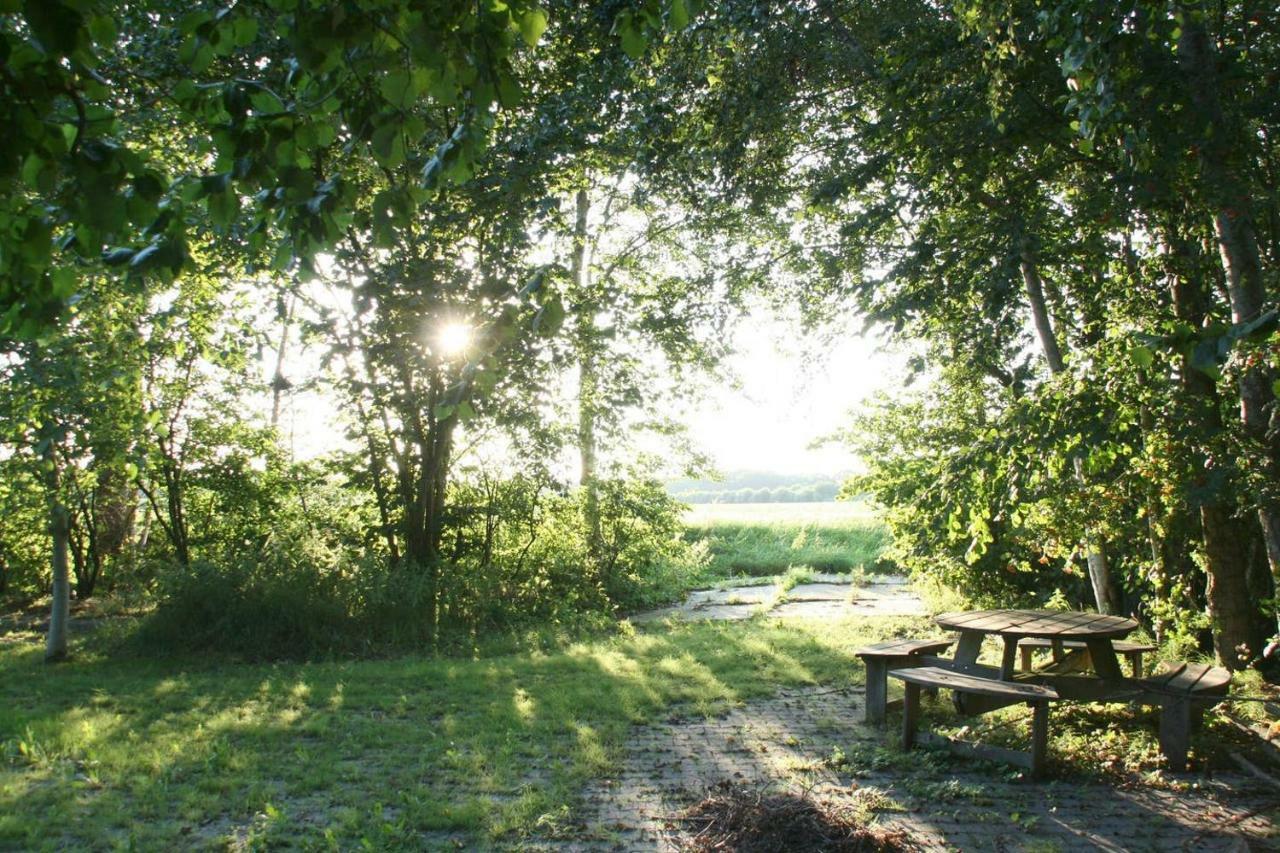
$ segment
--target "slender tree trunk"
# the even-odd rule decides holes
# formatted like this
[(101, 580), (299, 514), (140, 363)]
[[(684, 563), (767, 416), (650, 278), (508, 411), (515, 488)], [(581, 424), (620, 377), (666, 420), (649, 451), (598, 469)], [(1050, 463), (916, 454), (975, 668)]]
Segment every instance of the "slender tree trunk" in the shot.
[(179, 564), (185, 567), (190, 565), (190, 554), (188, 530), (186, 525), (182, 478), (177, 460), (170, 457), (166, 449), (165, 458), (161, 465), (166, 485), (166, 505), (169, 522), (166, 528), (170, 535), (176, 558)]
[(443, 536), (447, 496), (448, 477), (452, 459), (454, 430), (457, 422), (454, 416), (436, 421), (430, 440), (429, 462), (424, 471), (425, 497), (426, 541), (429, 561), (435, 562), (439, 559), (441, 542)]
[(284, 369), (291, 327), (295, 312), (297, 297), (296, 293), (290, 293), (282, 320), (283, 324), (276, 353), (276, 362), (272, 380), (272, 407), (270, 425), (273, 430), (278, 427), (283, 392), (289, 387), (289, 383), (284, 374)]
[[(1203, 497), (1198, 500), (1206, 576), (1205, 597), (1219, 662), (1232, 669), (1239, 669), (1261, 650), (1265, 634), (1260, 630), (1257, 603), (1260, 599), (1251, 595), (1249, 576), (1250, 543), (1258, 537), (1238, 515), (1234, 495), (1222, 492), (1226, 484), (1214, 487), (1209, 480), (1214, 472), (1212, 458), (1198, 446), (1193, 449), (1197, 473), (1192, 485)], [(1170, 230), (1165, 237), (1173, 268), (1169, 277), (1173, 306), (1179, 319), (1196, 328), (1203, 325), (1211, 303), (1204, 277), (1204, 261), (1194, 244)], [(1222, 402), (1212, 379), (1194, 366), (1185, 354), (1180, 363), (1181, 384), (1192, 405), (1199, 408), (1196, 418), (1210, 434), (1221, 434), (1225, 426), (1222, 417)]]
[[(1065, 368), (1063, 355), (1051, 323), (1045, 300), (1043, 284), (1033, 254), (1025, 245), (1021, 252), (1021, 271), (1037, 334), (1051, 373), (1058, 376)], [(1118, 590), (1111, 575), (1105, 540), (1097, 530), (1086, 530), (1087, 563), (1092, 588), (1098, 612), (1110, 614), (1119, 612), (1120, 604)], [(1082, 459), (1078, 456), (1073, 459), (1073, 468), (1076, 479), (1082, 488), (1086, 485)]]
[[(1199, 6), (1179, 2), (1177, 9), (1183, 14), (1182, 33), (1177, 46), (1178, 60), (1204, 133), (1198, 149), (1202, 190), (1211, 205), (1213, 224), (1225, 276), (1233, 321), (1240, 324), (1257, 318), (1263, 310), (1267, 298), (1250, 189), (1239, 164), (1245, 159), (1243, 134), (1233, 127), (1222, 104), (1216, 50), (1203, 23)], [(1270, 409), (1275, 400), (1268, 371), (1261, 364), (1246, 368), (1239, 381), (1240, 418), (1247, 436), (1258, 446), (1263, 463), (1263, 480), (1274, 483), (1280, 470), (1280, 431), (1270, 430)], [(1268, 494), (1255, 495), (1258, 517), (1273, 579), (1280, 579), (1280, 508)]]
[(372, 425), (363, 401), (357, 395), (356, 404), (361, 426), (366, 442), (371, 477), (382, 530), (389, 552), (389, 558), (393, 564), (399, 562), (399, 551), (391, 518), (387, 489), (384, 478), (385, 471), (384, 461), (373, 435)]
[(43, 454), (49, 516), (49, 527), (52, 540), (51, 563), (52, 587), (52, 602), (45, 654), (46, 663), (65, 660), (68, 655), (68, 624), (70, 616), (70, 584), (68, 555), (70, 534), (70, 514), (61, 497), (60, 476), (51, 429), (45, 429), (47, 446)]
[[(1165, 525), (1161, 523), (1166, 515), (1161, 508), (1158, 484), (1152, 481), (1147, 488), (1145, 498), (1145, 509), (1148, 544), (1151, 552), (1153, 589), (1157, 617), (1154, 621), (1154, 631), (1158, 642), (1163, 642), (1167, 627), (1163, 614), (1168, 610), (1171, 596), (1173, 569), (1168, 548)], [(1140, 408), (1140, 423), (1144, 446), (1149, 446), (1155, 430), (1155, 421), (1149, 406), (1143, 404)], [(1149, 382), (1144, 372), (1143, 383)]]
[(581, 461), (580, 485), (583, 490), (583, 518), (587, 533), (589, 555), (593, 563), (598, 563), (602, 540), (597, 473), (597, 452), (596, 423), (599, 392), (595, 319), (595, 301), (590, 298), (590, 273), (588, 260), (590, 196), (584, 187), (576, 193), (576, 211), (571, 260), (571, 273), (576, 297), (578, 366), (579, 370), (578, 425), (577, 435)]

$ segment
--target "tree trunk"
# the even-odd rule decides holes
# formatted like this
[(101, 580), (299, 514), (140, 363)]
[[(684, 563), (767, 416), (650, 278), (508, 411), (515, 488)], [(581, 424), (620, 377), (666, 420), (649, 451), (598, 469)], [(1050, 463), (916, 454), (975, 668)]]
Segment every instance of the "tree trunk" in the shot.
[[(1183, 14), (1182, 33), (1177, 46), (1178, 59), (1197, 117), (1204, 129), (1198, 150), (1202, 190), (1211, 207), (1212, 219), (1226, 280), (1233, 321), (1240, 324), (1257, 318), (1263, 310), (1267, 298), (1249, 184), (1240, 172), (1246, 144), (1239, 128), (1233, 128), (1222, 105), (1216, 50), (1205, 27), (1199, 9), (1180, 2), (1177, 8)], [(1280, 435), (1269, 429), (1269, 410), (1274, 402), (1270, 376), (1262, 364), (1248, 367), (1239, 380), (1240, 418), (1247, 436), (1258, 446), (1263, 463), (1263, 480), (1274, 483), (1280, 470)], [(1259, 519), (1273, 580), (1280, 577), (1280, 510), (1268, 494), (1255, 495)]]
[[(1158, 643), (1162, 643), (1167, 632), (1167, 625), (1163, 615), (1169, 607), (1172, 587), (1171, 580), (1174, 572), (1164, 524), (1166, 514), (1162, 511), (1158, 483), (1153, 481), (1147, 484), (1145, 499), (1146, 528), (1152, 563), (1152, 584), (1157, 616), (1153, 621), (1153, 629)], [(1140, 422), (1144, 446), (1148, 446), (1155, 431), (1155, 420), (1148, 405), (1140, 406)], [(1150, 381), (1144, 374), (1143, 383)]]
[(580, 485), (583, 490), (583, 519), (587, 534), (588, 554), (593, 563), (598, 565), (602, 540), (597, 473), (597, 452), (596, 425), (598, 398), (598, 374), (595, 317), (595, 301), (589, 297), (590, 273), (588, 259), (589, 234), (588, 229), (590, 202), (588, 190), (584, 188), (576, 193), (576, 213), (570, 266), (575, 295), (577, 319), (577, 348), (579, 375), (578, 424), (577, 436), (581, 462)]
[[(1034, 257), (1030, 249), (1024, 245), (1021, 251), (1021, 271), (1037, 334), (1051, 373), (1055, 375), (1062, 373), (1065, 368), (1062, 352), (1052, 326), (1045, 300), (1043, 286)], [(1105, 540), (1097, 530), (1086, 530), (1087, 561), (1090, 580), (1097, 608), (1100, 613), (1109, 614), (1118, 613), (1120, 606), (1118, 590), (1111, 576)], [(1075, 477), (1082, 488), (1086, 485), (1082, 459), (1077, 456), (1072, 460)]]
[[(1196, 473), (1192, 486), (1203, 496), (1199, 502), (1206, 580), (1206, 601), (1212, 627), (1214, 646), (1220, 662), (1231, 669), (1240, 669), (1261, 650), (1265, 634), (1260, 629), (1257, 602), (1262, 599), (1251, 595), (1249, 576), (1250, 541), (1258, 539), (1238, 515), (1234, 496), (1215, 489), (1210, 481), (1213, 471), (1212, 458), (1199, 446), (1192, 449)], [(1210, 309), (1210, 298), (1203, 274), (1203, 258), (1195, 244), (1169, 229), (1166, 235), (1170, 263), (1170, 293), (1177, 318), (1196, 328), (1202, 326)], [(1211, 435), (1223, 432), (1222, 403), (1213, 379), (1192, 365), (1190, 357), (1182, 356), (1180, 366), (1181, 384), (1192, 403), (1201, 409), (1195, 417)]]
[(283, 392), (291, 386), (284, 374), (284, 368), (290, 332), (296, 306), (297, 297), (296, 293), (290, 293), (287, 305), (282, 313), (282, 328), (276, 354), (276, 362), (272, 380), (272, 405), (270, 425), (274, 431), (278, 426)]
[(42, 455), (46, 470), (45, 474), (50, 531), (52, 541), (51, 562), (52, 588), (52, 601), (45, 656), (46, 663), (65, 660), (68, 655), (67, 637), (70, 614), (70, 583), (68, 557), (70, 532), (70, 513), (61, 498), (59, 469), (51, 430), (46, 429), (46, 440), (48, 444)]

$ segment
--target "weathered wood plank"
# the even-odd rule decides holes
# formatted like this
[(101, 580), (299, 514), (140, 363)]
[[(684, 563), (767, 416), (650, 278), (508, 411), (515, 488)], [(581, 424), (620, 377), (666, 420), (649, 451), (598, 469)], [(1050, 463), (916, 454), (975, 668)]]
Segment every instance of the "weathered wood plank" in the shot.
[(969, 664), (976, 662), (979, 655), (984, 637), (983, 633), (965, 630), (961, 632), (954, 658), (958, 663)]
[(1217, 692), (1225, 692), (1231, 682), (1231, 673), (1226, 669), (1205, 664), (1179, 663), (1170, 666), (1169, 670), (1141, 679), (1144, 685), (1156, 691), (1211, 694)]
[[(1042, 649), (1049, 649), (1057, 642), (1068, 648), (1085, 648), (1085, 642), (1076, 640), (1054, 640), (1050, 638), (1038, 637), (1026, 637), (1018, 641), (1021, 648)], [(1151, 644), (1134, 642), (1122, 640), (1112, 640), (1112, 647), (1118, 653), (1143, 652), (1153, 652), (1156, 647)]]
[(870, 724), (878, 724), (883, 723), (885, 715), (887, 695), (887, 665), (884, 660), (874, 657), (869, 657), (864, 659), (866, 669), (865, 682), (865, 697), (864, 720)]
[(1119, 679), (1123, 678), (1119, 663), (1110, 641), (1105, 639), (1089, 638), (1086, 643), (1094, 671), (1102, 678), (1111, 679)]
[(1018, 646), (1016, 638), (1006, 637), (1005, 640), (1000, 671), (1002, 680), (1012, 680), (1015, 674), (1016, 655)]
[(894, 656), (920, 654), (930, 654), (943, 651), (950, 647), (955, 641), (949, 639), (905, 639), (881, 642), (858, 649), (854, 654), (860, 657), (885, 656)]
[(910, 749), (916, 744), (916, 731), (918, 723), (921, 687), (917, 684), (909, 682), (905, 684), (905, 691), (903, 717), (903, 749)]
[(955, 690), (979, 695), (1020, 699), (1025, 701), (1058, 699), (1058, 695), (1054, 689), (1046, 686), (1016, 681), (1002, 681), (936, 667), (916, 668), (890, 671), (890, 676), (910, 684)]
[(1044, 775), (1047, 765), (1047, 759), (1049, 728), (1049, 705), (1045, 700), (1033, 704), (1032, 742), (1031, 755), (1032, 760), (1031, 769), (1033, 777), (1039, 778)]
[(1000, 670), (996, 667), (975, 663), (965, 663), (952, 659), (924, 655), (919, 658), (920, 666), (929, 666), (991, 679), (1000, 679)]
[(1088, 637), (1109, 638), (1123, 637), (1137, 628), (1137, 623), (1130, 618), (1100, 614), (1063, 611), (1025, 610), (989, 610), (947, 613), (934, 618), (940, 626), (957, 630), (1044, 638), (1065, 637), (1081, 639)]
[(1160, 749), (1170, 770), (1180, 772), (1186, 769), (1191, 727), (1191, 704), (1189, 696), (1168, 696), (1162, 707), (1159, 732)]

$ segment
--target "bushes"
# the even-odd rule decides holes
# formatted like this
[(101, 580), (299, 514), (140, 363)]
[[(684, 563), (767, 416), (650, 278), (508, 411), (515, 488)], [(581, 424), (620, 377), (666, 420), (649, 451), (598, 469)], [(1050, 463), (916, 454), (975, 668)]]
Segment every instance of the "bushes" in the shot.
[(678, 597), (705, 568), (705, 549), (682, 541), (681, 506), (652, 481), (609, 481), (599, 484), (601, 543), (596, 556), (589, 549), (580, 492), (567, 492), (548, 479), (515, 477), (499, 480), (474, 479), (455, 489), (443, 558), (435, 567), (391, 562), (381, 555), (332, 543), (305, 525), (278, 532), (261, 544), (218, 561), (162, 570), (161, 599), (156, 611), (135, 634), (135, 643), (151, 652), (223, 652), (250, 659), (303, 658), (439, 647), (481, 632), (512, 632), (546, 625), (574, 627), (597, 623), (619, 611)]
[(301, 658), (326, 655), (349, 649), (356, 632), (346, 585), (342, 583), (340, 575), (307, 562), (292, 562), (280, 559), (242, 560), (220, 564), (202, 562), (186, 568), (175, 567), (164, 573), (161, 604), (135, 635), (136, 642), (154, 652), (216, 650), (249, 659)]

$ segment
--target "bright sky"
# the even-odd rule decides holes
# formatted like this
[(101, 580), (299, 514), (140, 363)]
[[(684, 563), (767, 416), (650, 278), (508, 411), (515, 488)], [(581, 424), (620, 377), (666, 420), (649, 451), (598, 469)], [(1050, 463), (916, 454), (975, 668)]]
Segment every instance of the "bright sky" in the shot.
[[(735, 325), (728, 367), (738, 384), (712, 384), (704, 400), (684, 413), (671, 412), (686, 424), (696, 448), (709, 456), (720, 472), (761, 471), (788, 474), (819, 474), (844, 475), (861, 469), (857, 457), (840, 444), (810, 445), (849, 426), (853, 410), (880, 391), (894, 392), (904, 385), (906, 355), (886, 347), (875, 335), (863, 335), (861, 319), (851, 314), (820, 337), (805, 334), (795, 322), (780, 318), (763, 305)], [(304, 382), (283, 399), (281, 426), (294, 452), (305, 459), (349, 444), (342, 437), (341, 409), (327, 393)], [(288, 373), (295, 382), (318, 370), (319, 351), (311, 347), (305, 352), (291, 351)], [(274, 371), (274, 352), (264, 358), (264, 376)], [(577, 471), (577, 458), (565, 461), (566, 472)], [(445, 329), (440, 334), (464, 336), (466, 329)], [(441, 345), (450, 346), (459, 342), (441, 339)], [(639, 449), (664, 452), (666, 448), (646, 447)]]
[[(905, 355), (887, 349), (873, 336), (863, 336), (860, 321), (851, 315), (843, 328), (835, 328), (829, 347), (801, 332), (795, 324), (776, 318), (764, 308), (738, 324), (728, 365), (738, 383), (713, 385), (704, 400), (682, 416), (694, 442), (721, 471), (763, 471), (788, 474), (847, 474), (861, 468), (856, 457), (847, 448), (834, 443), (815, 448), (809, 445), (850, 425), (851, 411), (880, 391), (893, 391), (903, 386)], [(306, 458), (344, 445), (333, 400), (325, 394), (297, 389), (284, 400), (282, 427), (295, 452)], [(316, 352), (292, 355), (293, 368), (314, 360)]]
[(833, 444), (811, 449), (812, 443), (850, 425), (850, 411), (882, 390), (890, 391), (903, 387), (906, 356), (885, 350), (873, 336), (863, 336), (859, 319), (853, 316), (835, 330), (830, 348), (821, 349), (792, 324), (775, 318), (762, 308), (739, 326), (730, 365), (741, 387), (720, 386), (687, 417), (693, 438), (722, 471), (744, 470), (799, 474), (843, 474), (859, 469), (858, 460), (847, 448)]

